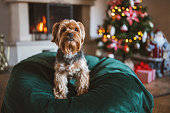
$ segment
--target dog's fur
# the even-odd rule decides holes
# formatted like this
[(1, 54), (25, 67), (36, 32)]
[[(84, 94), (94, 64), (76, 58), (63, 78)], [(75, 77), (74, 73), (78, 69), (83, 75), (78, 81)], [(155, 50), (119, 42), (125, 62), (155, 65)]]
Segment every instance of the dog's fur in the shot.
[(54, 24), (53, 27), (52, 34), (53, 38), (51, 41), (55, 43), (59, 48), (59, 49), (56, 56), (56, 60), (54, 68), (55, 68), (54, 83), (54, 94), (56, 99), (66, 99), (67, 97), (68, 89), (67, 87), (68, 79), (72, 79), (74, 77), (76, 80), (76, 85), (77, 95), (80, 95), (87, 92), (89, 87), (89, 71), (83, 51), (81, 49), (82, 45), (84, 42), (85, 34), (85, 30), (83, 25), (81, 22), (77, 22), (74, 20), (67, 20), (67, 19), (60, 22)]

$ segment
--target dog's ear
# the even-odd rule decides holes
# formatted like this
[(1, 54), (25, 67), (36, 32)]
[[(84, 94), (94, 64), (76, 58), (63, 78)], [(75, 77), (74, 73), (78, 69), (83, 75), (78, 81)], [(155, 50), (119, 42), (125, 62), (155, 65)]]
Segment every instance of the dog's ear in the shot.
[(78, 22), (78, 23), (80, 27), (82, 38), (82, 44), (84, 42), (85, 36), (85, 29), (84, 25), (80, 22)]
[(52, 38), (51, 42), (56, 42), (57, 44), (58, 40), (57, 35), (60, 23), (58, 23), (60, 22), (56, 23), (53, 25), (52, 32)]

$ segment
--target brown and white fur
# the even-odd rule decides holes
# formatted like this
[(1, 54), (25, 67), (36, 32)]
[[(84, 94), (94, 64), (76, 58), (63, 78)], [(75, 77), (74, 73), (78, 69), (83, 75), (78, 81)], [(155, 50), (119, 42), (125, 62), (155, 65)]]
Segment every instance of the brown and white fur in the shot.
[(56, 43), (56, 44), (59, 48), (58, 52), (57, 52), (55, 64), (54, 69), (55, 67), (54, 84), (54, 94), (56, 99), (66, 99), (67, 97), (68, 89), (67, 87), (68, 79), (70, 79), (74, 77), (76, 80), (76, 85), (77, 95), (79, 95), (83, 94), (87, 92), (89, 87), (89, 71), (84, 54), (81, 49), (82, 45), (84, 41), (85, 35), (85, 30), (83, 25), (81, 22), (77, 22), (74, 20), (63, 20), (63, 21), (56, 23), (53, 26), (52, 35), (53, 37), (52, 42)]

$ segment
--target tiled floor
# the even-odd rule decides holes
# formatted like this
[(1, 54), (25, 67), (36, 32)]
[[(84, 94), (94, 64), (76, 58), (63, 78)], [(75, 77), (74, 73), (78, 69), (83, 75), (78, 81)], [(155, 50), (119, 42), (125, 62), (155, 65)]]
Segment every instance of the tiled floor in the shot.
[[(170, 113), (170, 95), (165, 95), (167, 96), (163, 96), (154, 98), (154, 106), (153, 113)], [(0, 107), (2, 103), (2, 102), (5, 89), (7, 82), (9, 78), (9, 73), (4, 73), (6, 74), (0, 74)], [(160, 92), (160, 89), (156, 87), (159, 86), (154, 84), (158, 84), (158, 81), (161, 89), (161, 84), (165, 84), (165, 83), (169, 84), (170, 82), (170, 77), (168, 78), (158, 79), (154, 81), (154, 82), (149, 85), (150, 84), (146, 85), (145, 85), (148, 90), (154, 89), (155, 87), (154, 94), (156, 89), (157, 92)], [(161, 83), (160, 81), (162, 80), (163, 82)], [(170, 90), (169, 88), (168, 90)], [(152, 92), (151, 90), (150, 92)]]

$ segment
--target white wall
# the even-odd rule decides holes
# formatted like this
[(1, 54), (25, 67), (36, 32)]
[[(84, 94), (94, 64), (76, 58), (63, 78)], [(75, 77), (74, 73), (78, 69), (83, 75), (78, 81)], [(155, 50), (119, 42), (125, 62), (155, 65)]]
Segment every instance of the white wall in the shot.
[(170, 0), (143, 0), (143, 5), (145, 5), (148, 9), (148, 14), (152, 16), (154, 24), (155, 24), (155, 28), (157, 29), (157, 28), (161, 30), (162, 30), (166, 37), (169, 42), (170, 42)]
[(95, 3), (95, 5), (91, 7), (90, 22), (90, 36), (93, 40), (94, 39), (98, 37), (97, 33), (98, 25), (102, 25), (104, 21), (104, 20), (106, 17), (106, 7), (107, 9), (106, 1), (108, 0), (96, 0)]

